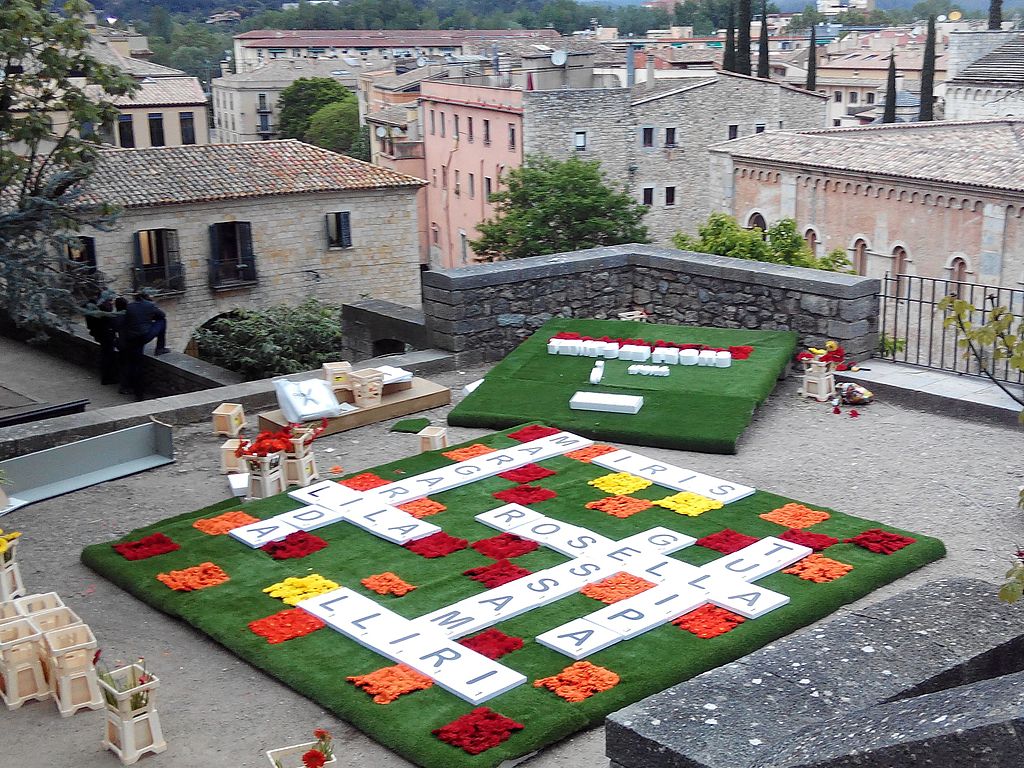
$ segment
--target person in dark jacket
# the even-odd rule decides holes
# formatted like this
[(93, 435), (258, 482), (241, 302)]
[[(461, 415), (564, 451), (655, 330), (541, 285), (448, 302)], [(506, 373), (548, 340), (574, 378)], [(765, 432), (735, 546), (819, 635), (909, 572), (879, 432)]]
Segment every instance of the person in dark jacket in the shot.
[(102, 384), (110, 384), (119, 382), (119, 368), (117, 346), (117, 329), (121, 318), (115, 310), (113, 301), (114, 293), (105, 289), (85, 305), (83, 312), (87, 329), (100, 346), (99, 364)]
[(134, 394), (136, 400), (145, 400), (145, 379), (143, 369), (144, 365), (145, 345), (154, 338), (158, 339), (156, 354), (163, 354), (169, 351), (164, 345), (163, 339), (166, 332), (166, 315), (151, 299), (149, 293), (141, 292), (135, 295), (135, 300), (127, 305), (119, 332), (119, 343), (122, 363), (125, 369), (122, 381), (122, 392)]

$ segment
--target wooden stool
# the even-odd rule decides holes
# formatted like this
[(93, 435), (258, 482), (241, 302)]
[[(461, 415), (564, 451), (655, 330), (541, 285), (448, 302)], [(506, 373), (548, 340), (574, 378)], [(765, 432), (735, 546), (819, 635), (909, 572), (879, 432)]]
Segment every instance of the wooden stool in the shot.
[(829, 363), (825, 363), (815, 360), (805, 362), (802, 386), (798, 391), (799, 396), (811, 397), (820, 402), (826, 402), (835, 396), (836, 392), (834, 376)]
[(234, 403), (222, 403), (212, 413), (214, 433), (232, 438), (237, 438), (239, 434), (247, 425), (243, 405)]
[(38, 651), (38, 642), (40, 634), (28, 619), (22, 618), (0, 624), (0, 695), (9, 709), (16, 709), (26, 702), (34, 700), (45, 700), (51, 697), (51, 689), (44, 674), (43, 664)]
[(236, 453), (241, 444), (241, 440), (237, 439), (229, 439), (224, 442), (221, 447), (221, 467), (220, 472), (223, 474), (237, 473), (245, 471), (244, 463), (241, 457), (237, 456)]
[[(110, 674), (117, 687), (109, 685), (106, 681), (100, 680), (106, 702), (106, 721), (103, 745), (116, 754), (124, 765), (134, 764), (146, 753), (160, 753), (167, 749), (154, 701), (155, 689), (159, 684), (158, 678), (145, 672), (144, 667), (134, 664), (129, 666), (114, 670)], [(148, 677), (146, 682), (131, 687), (131, 680), (138, 680), (143, 673)], [(121, 686), (126, 690), (116, 690)]]
[(420, 439), (420, 453), (432, 450), (437, 450), (448, 447), (447, 434), (447, 430), (445, 427), (427, 426), (416, 434)]
[(80, 624), (47, 632), (43, 636), (48, 656), (49, 668), (53, 694), (62, 717), (69, 717), (82, 708), (94, 710), (103, 707), (103, 697), (100, 691), (93, 661), (93, 657), (98, 643), (88, 626)]
[(24, 595), (25, 589), (18, 563), (16, 558), (19, 539), (15, 539), (8, 542), (8, 547), (5, 553), (0, 556), (0, 601), (8, 601)]
[(56, 608), (65, 607), (64, 602), (56, 592), (51, 592), (24, 596), (13, 601), (16, 609), (20, 614), (27, 617), (42, 611), (51, 610)]
[(354, 404), (361, 409), (380, 405), (382, 400), (384, 374), (377, 369), (369, 368), (350, 373), (350, 378)]
[(351, 363), (342, 361), (340, 362), (327, 362), (322, 365), (322, 377), (331, 385), (332, 389), (346, 389), (350, 387), (349, 376), (351, 369)]
[(297, 485), (303, 487), (320, 478), (318, 472), (314, 453), (310, 452), (298, 458), (285, 458), (284, 471), (286, 485)]
[(264, 456), (245, 456), (244, 461), (249, 474), (249, 484), (248, 495), (253, 498), (265, 498), (282, 493), (286, 490), (286, 484), (284, 476), (284, 455), (282, 451)]

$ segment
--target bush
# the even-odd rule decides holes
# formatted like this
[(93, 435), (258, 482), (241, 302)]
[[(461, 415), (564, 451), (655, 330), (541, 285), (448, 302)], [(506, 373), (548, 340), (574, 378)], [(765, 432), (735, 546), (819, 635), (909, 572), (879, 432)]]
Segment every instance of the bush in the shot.
[(250, 380), (314, 370), (326, 362), (340, 359), (342, 345), (341, 322), (341, 307), (323, 303), (315, 299), (309, 299), (297, 306), (278, 305), (264, 310), (237, 310), (213, 319), (194, 333), (198, 358), (241, 374)]

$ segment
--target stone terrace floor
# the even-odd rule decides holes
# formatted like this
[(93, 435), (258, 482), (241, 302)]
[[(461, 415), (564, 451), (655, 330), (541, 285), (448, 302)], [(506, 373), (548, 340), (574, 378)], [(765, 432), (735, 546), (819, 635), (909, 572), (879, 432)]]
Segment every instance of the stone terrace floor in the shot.
[[(152, 763), (167, 768), (232, 768), (265, 765), (264, 749), (307, 741), (313, 727), (324, 726), (336, 733), (340, 766), (398, 767), (408, 763), (194, 631), (139, 602), (82, 566), (77, 558), (83, 545), (115, 538), (139, 526), (202, 507), (228, 496), (227, 480), (217, 472), (220, 438), (211, 435), (208, 422), (176, 429), (176, 464), (33, 505), (0, 519), (0, 527), (24, 531), (21, 548), (23, 575), (30, 591), (58, 591), (94, 630), (109, 662), (142, 654), (162, 682), (158, 703), (169, 750)], [(1017, 487), (1024, 484), (1024, 462), (1020, 461), (1024, 430), (1008, 418), (1006, 426), (992, 426), (899, 407), (884, 400), (863, 408), (861, 418), (833, 415), (830, 407), (796, 397), (797, 381), (784, 381), (758, 414), (734, 457), (643, 448), (645, 453), (676, 464), (941, 538), (950, 555), (865, 599), (877, 599), (942, 576), (973, 576), (997, 583), (1002, 576), (1018, 543), (1024, 546), (1024, 517), (1015, 506)], [(4, 765), (37, 768), (109, 768), (117, 759), (101, 748), (102, 712), (84, 712), (62, 721), (52, 703), (33, 703), (15, 711), (0, 711)], [(317, 443), (320, 463), (357, 471), (416, 452), (415, 436), (389, 433), (385, 422), (323, 439)], [(540, 753), (526, 764), (534, 768), (604, 765), (604, 733), (601, 727), (575, 736)], [(474, 370), (433, 377), (457, 390), (484, 373)], [(483, 431), (451, 429), (452, 442), (478, 436)], [(425, 413), (442, 424), (447, 408)]]

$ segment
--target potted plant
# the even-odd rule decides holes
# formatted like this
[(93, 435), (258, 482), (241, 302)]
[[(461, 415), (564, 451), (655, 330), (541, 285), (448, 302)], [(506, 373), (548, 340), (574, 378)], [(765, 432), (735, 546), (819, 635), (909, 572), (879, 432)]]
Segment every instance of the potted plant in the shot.
[(266, 754), (274, 768), (321, 768), (326, 765), (334, 765), (337, 761), (333, 751), (332, 736), (326, 729), (315, 729), (313, 733), (316, 741), (270, 750)]
[(107, 724), (103, 745), (117, 754), (125, 764), (134, 763), (144, 753), (159, 753), (165, 751), (167, 746), (163, 737), (158, 714), (154, 704), (154, 691), (159, 685), (159, 679), (147, 670), (145, 660), (141, 657), (134, 663), (111, 670), (100, 662), (101, 650), (96, 650), (93, 660), (107, 712)]

